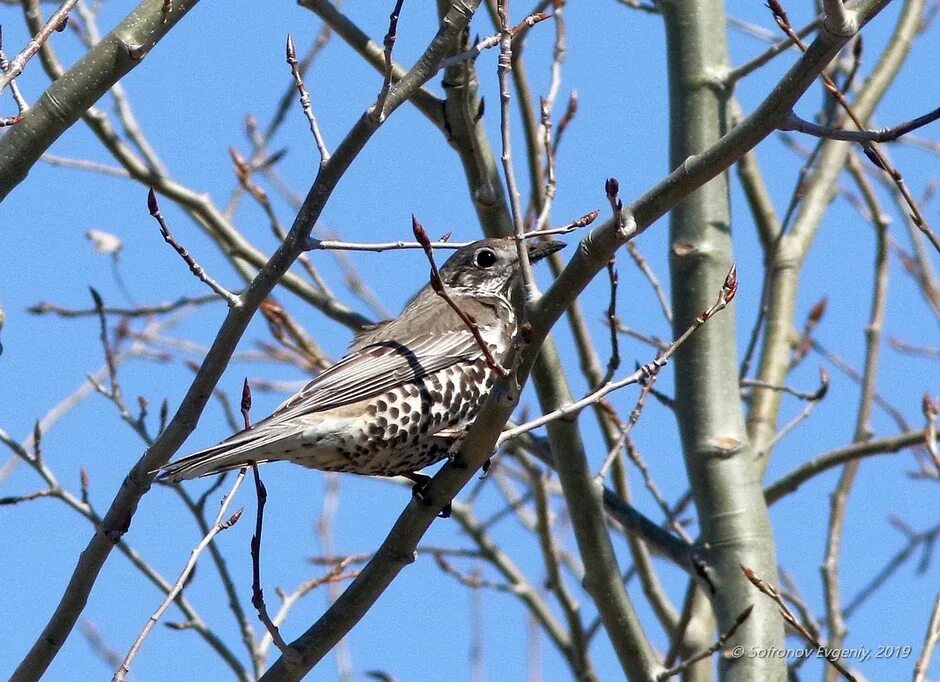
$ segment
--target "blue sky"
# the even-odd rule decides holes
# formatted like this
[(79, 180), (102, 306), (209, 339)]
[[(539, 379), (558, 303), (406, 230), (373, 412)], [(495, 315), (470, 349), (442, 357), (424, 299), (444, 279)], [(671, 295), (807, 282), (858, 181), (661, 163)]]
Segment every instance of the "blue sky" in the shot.
[[(0, 369), (0, 427), (22, 439), (39, 416), (82, 384), (103, 361), (95, 320), (30, 316), (24, 309), (41, 300), (76, 308), (90, 306), (89, 285), (113, 305), (127, 304), (108, 257), (95, 252), (84, 235), (90, 228), (114, 233), (124, 242), (119, 269), (135, 302), (154, 303), (206, 292), (162, 240), (146, 209), (146, 189), (130, 181), (38, 164), (0, 207), (0, 302), (6, 313)], [(290, 78), (283, 56), (287, 32), (304, 47), (320, 28), (309, 11), (282, 2), (263, 13), (247, 0), (201, 3), (124, 81), (142, 128), (178, 180), (224, 205), (235, 182), (227, 148), (249, 149), (242, 130), (246, 113), (265, 125)], [(604, 179), (617, 176), (625, 202), (643, 193), (668, 171), (668, 108), (661, 20), (609, 2), (573, 3), (566, 12), (569, 42), (559, 109), (571, 88), (579, 91), (580, 109), (560, 152), (554, 222), (560, 224), (597, 207), (605, 214)], [(526, 613), (510, 595), (486, 590), (472, 594), (441, 573), (428, 553), (403, 573), (348, 639), (356, 679), (375, 669), (409, 680), (469, 679), (472, 599), (482, 599), (484, 667), (488, 680), (525, 678)], [(452, 231), (456, 240), (480, 234), (456, 156), (420, 114), (406, 105), (380, 130), (342, 180), (321, 221), (351, 241), (409, 239), (412, 212), (435, 234)], [(86, 521), (57, 501), (42, 500), (0, 509), (0, 543), (9, 553), (1, 575), (7, 616), (0, 619), (0, 678), (11, 672), (48, 618), (92, 529)], [(861, 362), (870, 296), (873, 231), (842, 199), (830, 208), (804, 270), (797, 323), (822, 295), (830, 302), (817, 338), (857, 367)], [(841, 578), (847, 601), (905, 541), (887, 522), (895, 514), (920, 531), (936, 523), (931, 484), (909, 479), (913, 457), (904, 454), (866, 460), (851, 497)], [(102, 513), (143, 446), (103, 397), (92, 395), (43, 435), (43, 454), (64, 485), (77, 492), (80, 466), (89, 472), (92, 502)], [(321, 571), (306, 560), (320, 551), (314, 523), (324, 496), (324, 475), (284, 464), (263, 469), (268, 492), (263, 576), (269, 604), (275, 604), (274, 586), (290, 589)], [(919, 652), (939, 576), (933, 562), (918, 576), (913, 562), (906, 566), (849, 620), (849, 646), (912, 645)], [(823, 558), (828, 501), (837, 473), (818, 477), (772, 509), (780, 560), (819, 614), (823, 603), (818, 567)], [(336, 37), (306, 79), (326, 139), (334, 147), (375, 95), (381, 80)], [(109, 560), (83, 614), (122, 656), (162, 596), (116, 551)], [(201, 535), (172, 492), (159, 488), (144, 498), (127, 539), (163, 574), (173, 580)], [(406, 488), (345, 475), (335, 533), (337, 552), (367, 552), (377, 546), (408, 499)], [(858, 398), (855, 384), (833, 369), (831, 393), (806, 423), (777, 447), (767, 476), (768, 483), (808, 458), (851, 441)], [(220, 678), (228, 671), (197, 636), (157, 627), (132, 668), (136, 679)], [(876, 115), (878, 126), (905, 120), (937, 106), (927, 75), (934, 72), (938, 28), (929, 28)], [(678, 499), (687, 487), (674, 421), (667, 411), (651, 402), (636, 430), (638, 444), (667, 499)], [(394, 312), (424, 283), (426, 270), (421, 252), (349, 255), (366, 281)], [(936, 366), (885, 347), (878, 387), (917, 428), (923, 392), (938, 393)], [(762, 256), (737, 183), (733, 183), (734, 235), (741, 287), (735, 310), (740, 339), (745, 339), (758, 305)], [(154, 416), (163, 398), (175, 409), (193, 376), (182, 363), (137, 359), (119, 371), (127, 398), (147, 396)], [(936, 322), (894, 259), (885, 334), (917, 344), (936, 344)], [(271, 145), (290, 149), (278, 168), (295, 190), (305, 192), (315, 172), (317, 155), (298, 105)], [(669, 330), (644, 279), (621, 257), (619, 314), (627, 325), (667, 338)], [(249, 541), (255, 502), (250, 485), (235, 500), (249, 515), (217, 538), (251, 616)], [(204, 556), (187, 596), (233, 648), (241, 653), (238, 633), (211, 566)], [(196, 225), (166, 199), (160, 205), (176, 236), (216, 278), (237, 289), (239, 279)], [(112, 673), (76, 629), (46, 679), (100, 678)], [(771, 138), (757, 150), (780, 212), (789, 198), (801, 161)], [(434, 30), (431, 3), (406, 2), (395, 59), (410, 65)], [(300, 384), (306, 377), (286, 364), (233, 362), (219, 386), (236, 397), (245, 376)], [(291, 309), (335, 359), (350, 339), (349, 331), (284, 294)], [(544, 577), (533, 537), (506, 521), (492, 530), (537, 585)], [(198, 308), (166, 335), (208, 345), (226, 311), (221, 303)], [(938, 170), (936, 157), (903, 145), (890, 148), (916, 197)], [(526, 53), (535, 92), (547, 88), (552, 31), (546, 22), (534, 30)], [(111, 163), (91, 134), (79, 123), (55, 143), (50, 153)], [(746, 111), (754, 107), (796, 56), (787, 53), (736, 90)], [(348, 14), (376, 40), (384, 34), (389, 3), (348, 3)], [(488, 126), (497, 141), (498, 109), (494, 51), (479, 59)], [(229, 435), (221, 410), (213, 402), (184, 450), (196, 449)], [(667, 279), (665, 220), (644, 234), (637, 244), (663, 280)], [(275, 243), (262, 213), (246, 203), (235, 220), (251, 241), (270, 252)], [(297, 636), (326, 607), (326, 590), (318, 590), (293, 609), (283, 632)], [(607, 303), (607, 286), (598, 280), (582, 299), (603, 355), (608, 337), (599, 324)], [(866, 70), (886, 38), (898, 10), (895, 2), (866, 31)], [(0, 8), (6, 52), (15, 53), (27, 38), (18, 9)], [(860, 667), (870, 680), (908, 676), (914, 657), (871, 662)], [(42, 487), (36, 475), (22, 464), (0, 484), (0, 496), (24, 494)], [(342, 274), (326, 254), (311, 257), (343, 301), (369, 314), (342, 284)], [(544, 636), (539, 642), (544, 680), (567, 680), (567, 670)], [(618, 679), (619, 667), (602, 636), (591, 650), (601, 679)], [(426, 538), (427, 545), (467, 545), (453, 522), (437, 521)], [(728, 13), (772, 29), (774, 23), (760, 3), (731, 2)], [(577, 394), (585, 390), (568, 332), (559, 324), (558, 339)], [(762, 42), (732, 31), (731, 62), (740, 64), (763, 48)], [(35, 100), (47, 84), (37, 60), (19, 81), (28, 100)], [(815, 387), (819, 356), (811, 356), (790, 380), (806, 390)], [(630, 590), (657, 646), (668, 647), (635, 585)], [(253, 415), (260, 418), (283, 399), (283, 393), (255, 391)], [(103, 7), (101, 26), (107, 29), (133, 6), (125, 0), (114, 0)], [(263, 320), (254, 320), (238, 348), (244, 352), (269, 337)], [(648, 348), (623, 339), (624, 367), (652, 359)], [(666, 584), (677, 601), (685, 583), (679, 572), (660, 562)], [(81, 53), (69, 32), (53, 37), (66, 62)], [(813, 88), (797, 108), (808, 119), (817, 110), (821, 89)], [(587, 415), (584, 432), (598, 464), (604, 451)], [(636, 480), (637, 505), (657, 520), (659, 512)], [(883, 411), (872, 419), (878, 436), (898, 430)], [(336, 679), (334, 661), (328, 658), (309, 679)], [(809, 3), (791, 5), (789, 14), (797, 26), (808, 19)], [(491, 484), (482, 492), (482, 507), (496, 510), (500, 497)], [(780, 418), (787, 422), (803, 405), (787, 399)], [(614, 396), (625, 412), (634, 403), (635, 391)], [(900, 218), (894, 213), (893, 236), (907, 244)], [(473, 31), (490, 34), (488, 19), (479, 16)], [(658, 385), (671, 393), (672, 372), (667, 368)], [(275, 200), (283, 221), (292, 217), (286, 202)], [(594, 614), (586, 594), (577, 592), (590, 621)], [(9, 115), (14, 105), (4, 94), (0, 114)], [(513, 3), (514, 18), (529, 7)]]

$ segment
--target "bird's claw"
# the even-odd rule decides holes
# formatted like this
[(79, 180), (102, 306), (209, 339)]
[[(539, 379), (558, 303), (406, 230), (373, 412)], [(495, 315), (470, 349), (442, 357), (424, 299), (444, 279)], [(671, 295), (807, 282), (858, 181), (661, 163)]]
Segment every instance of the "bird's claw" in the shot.
[[(412, 496), (419, 502), (427, 506), (431, 506), (431, 500), (424, 494), (431, 483), (432, 478), (426, 475), (417, 473), (413, 473), (406, 476), (415, 483), (412, 489)], [(438, 518), (449, 518), (452, 513), (452, 506), (449, 501), (438, 513)]]

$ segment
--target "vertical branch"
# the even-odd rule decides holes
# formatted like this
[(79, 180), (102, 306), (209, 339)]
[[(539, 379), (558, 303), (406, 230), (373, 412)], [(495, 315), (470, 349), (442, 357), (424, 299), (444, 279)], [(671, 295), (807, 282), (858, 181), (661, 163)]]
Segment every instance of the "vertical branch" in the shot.
[(569, 590), (560, 569), (554, 531), (551, 525), (548, 495), (542, 471), (523, 457), (519, 459), (529, 475), (534, 496), (537, 520), (537, 533), (547, 576), (547, 584), (555, 594), (565, 616), (568, 625), (571, 644), (566, 654), (578, 680), (595, 680), (596, 676), (588, 655), (588, 645), (579, 607)]
[(313, 111), (310, 97), (304, 84), (299, 63), (297, 59), (295, 46), (292, 37), (288, 34), (286, 46), (286, 61), (290, 65), (291, 71), (300, 99), (301, 106), (304, 114), (307, 119), (319, 153), (321, 166), (329, 160), (330, 154), (323, 137), (316, 117)]
[[(325, 485), (320, 514), (317, 520), (317, 530), (321, 552), (327, 556), (337, 556), (333, 534), (335, 520), (339, 505), (341, 476), (335, 472), (324, 472)], [(353, 679), (353, 664), (347, 640), (343, 639), (339, 642), (334, 650), (334, 655), (338, 678), (345, 682)], [(339, 581), (332, 580), (327, 583), (327, 600), (329, 604), (334, 603), (341, 593)], [(342, 564), (337, 564), (333, 570), (337, 570)]]
[[(534, 229), (538, 230), (545, 229), (549, 224), (552, 204), (556, 189), (555, 154), (557, 143), (552, 141), (552, 118), (553, 108), (561, 85), (561, 71), (567, 49), (566, 28), (564, 18), (564, 10), (565, 0), (555, 0), (554, 5), (553, 20), (555, 27), (555, 38), (548, 93), (540, 102), (542, 138), (541, 142), (545, 157), (545, 184), (540, 206), (536, 206), (538, 216)], [(559, 139), (566, 125), (570, 118), (563, 118), (558, 131)], [(538, 145), (528, 144), (529, 149), (533, 152), (538, 149)], [(540, 162), (537, 156), (530, 161), (536, 165)], [(533, 189), (533, 196), (537, 196), (537, 190)]]
[[(23, 97), (15, 78), (11, 78), (9, 82), (10, 91), (19, 112), (19, 116), (13, 117), (13, 122), (19, 122), (21, 116), (30, 108)], [(0, 75), (7, 73), (10, 68), (9, 61), (3, 49), (3, 40), (2, 27), (0, 27)]]
[[(865, 361), (860, 393), (860, 402), (853, 441), (857, 443), (869, 440), (873, 434), (870, 422), (874, 401), (882, 332), (886, 306), (889, 268), (888, 253), (888, 227), (890, 220), (883, 211), (872, 188), (863, 173), (857, 173), (856, 178), (869, 210), (876, 232), (876, 255), (874, 271), (874, 282), (870, 315), (865, 331), (866, 339)], [(826, 598), (826, 610), (830, 636), (829, 645), (837, 648), (842, 646), (846, 633), (841, 603), (838, 572), (842, 538), (848, 497), (860, 465), (859, 460), (853, 460), (845, 465), (835, 490), (832, 495), (825, 556), (821, 569)], [(833, 668), (827, 668), (826, 679), (832, 682), (836, 679)]]
[[(510, 92), (509, 78), (512, 70), (512, 33), (508, 18), (507, 0), (497, 0), (497, 9), (500, 25), (500, 48), (498, 60), (498, 75), (500, 91), (500, 124), (502, 148), (501, 158), (509, 196), (514, 234), (526, 306), (535, 301), (538, 295), (525, 241), (525, 232), (519, 191), (512, 162)], [(525, 321), (526, 311), (524, 307), (521, 322)]]
[(397, 27), (403, 3), (403, 0), (396, 0), (396, 3), (389, 17), (389, 27), (384, 39), (384, 73), (383, 84), (371, 114), (377, 122), (381, 122), (386, 115), (385, 109), (392, 83), (393, 65), (392, 55), (397, 36)]
[(268, 614), (261, 585), (260, 568), (261, 543), (263, 528), (264, 509), (267, 499), (267, 492), (258, 472), (257, 463), (252, 461), (251, 466), (255, 484), (257, 503), (257, 507), (255, 531), (251, 539), (252, 579), (252, 594), (251, 601), (258, 613), (259, 618), (271, 636), (274, 643), (284, 656), (289, 665), (296, 665), (299, 658), (299, 653), (285, 642), (278, 629)]
[[(776, 554), (770, 520), (760, 484), (760, 467), (747, 435), (739, 395), (735, 316), (730, 313), (709, 322), (675, 356), (675, 406), (686, 464), (701, 531), (700, 542), (722, 546), (709, 575), (715, 586), (711, 596), (719, 631), (726, 632), (753, 600), (753, 590), (737, 566), (743, 563), (776, 580)], [(701, 74), (718, 72), (727, 68), (726, 24), (723, 3), (718, 0), (672, 0), (661, 3), (666, 28), (669, 74), (671, 167), (680, 169), (687, 159), (728, 136), (727, 92), (717, 90), (700, 78)], [(708, 304), (733, 261), (727, 175), (722, 173), (705, 184), (671, 210), (669, 231), (670, 265), (674, 336), (682, 332)], [(759, 601), (738, 639), (742, 646), (783, 647), (783, 625), (773, 607)], [(744, 657), (718, 661), (723, 679), (730, 682), (785, 678), (785, 662), (779, 659)]]
[[(828, 206), (839, 187), (838, 179), (853, 148), (841, 142), (827, 140), (822, 142), (813, 171), (802, 185), (800, 207), (787, 234), (782, 237), (767, 265), (773, 271), (768, 296), (768, 312), (764, 338), (761, 348), (757, 378), (771, 385), (782, 385), (789, 370), (791, 336), (794, 323), (797, 293), (803, 261), (812, 245)], [(920, 29), (925, 0), (909, 0), (902, 5), (894, 30), (885, 50), (853, 103), (853, 110), (860, 121), (866, 121), (904, 63)], [(748, 431), (755, 447), (760, 450), (774, 437), (779, 413), (780, 393), (769, 389), (756, 389), (751, 397), (748, 418)], [(764, 468), (770, 459), (764, 458)]]

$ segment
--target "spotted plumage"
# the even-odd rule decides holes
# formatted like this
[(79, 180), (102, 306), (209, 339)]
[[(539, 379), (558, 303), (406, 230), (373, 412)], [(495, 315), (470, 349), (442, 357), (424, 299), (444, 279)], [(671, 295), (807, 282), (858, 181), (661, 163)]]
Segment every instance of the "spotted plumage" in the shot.
[[(496, 378), (475, 338), (447, 303), (426, 284), (397, 318), (366, 328), (355, 337), (347, 354), (256, 425), (218, 444), (167, 465), (161, 475), (171, 480), (182, 480), (241, 467), (247, 463), (286, 460), (314, 469), (386, 476), (409, 475), (446, 457), (450, 448), (476, 416)], [(476, 321), (493, 357), (503, 360), (516, 329), (516, 315), (512, 300), (519, 272), (515, 243), (512, 239), (484, 239), (457, 250), (440, 269), (441, 279), (453, 300)], [(562, 247), (558, 241), (528, 245), (529, 259), (535, 262)]]

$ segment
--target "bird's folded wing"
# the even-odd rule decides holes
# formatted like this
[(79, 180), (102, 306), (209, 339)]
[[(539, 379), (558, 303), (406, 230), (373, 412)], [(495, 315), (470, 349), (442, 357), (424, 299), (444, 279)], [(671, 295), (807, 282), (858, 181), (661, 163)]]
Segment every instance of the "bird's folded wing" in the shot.
[(418, 335), (406, 342), (390, 341), (376, 342), (357, 349), (323, 372), (301, 391), (279, 407), (269, 418), (276, 421), (290, 420), (303, 415), (361, 401), (444, 369), (458, 363), (474, 361), (483, 355), (474, 337), (466, 329), (437, 334)]

